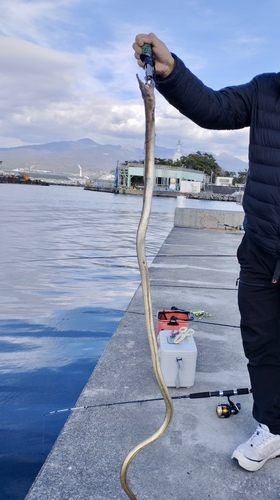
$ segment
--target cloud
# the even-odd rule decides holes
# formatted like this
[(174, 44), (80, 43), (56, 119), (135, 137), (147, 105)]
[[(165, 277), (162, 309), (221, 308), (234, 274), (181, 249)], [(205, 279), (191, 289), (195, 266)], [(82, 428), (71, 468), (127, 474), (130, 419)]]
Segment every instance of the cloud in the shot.
[[(119, 143), (119, 136), (139, 136), (139, 118), (144, 128), (143, 116), (143, 105), (135, 75), (128, 66), (134, 62), (130, 43), (122, 52), (124, 63), (120, 64), (121, 41), (114, 45), (110, 43), (101, 50), (88, 49), (84, 54), (74, 55), (43, 47), (30, 42), (0, 36), (0, 63), (1, 67), (0, 84), (3, 90), (0, 99), (0, 113), (2, 124), (2, 136), (7, 136), (7, 143), (3, 140), (0, 145), (6, 147), (13, 145), (12, 138), (14, 136), (14, 146), (20, 143), (43, 143), (52, 140), (74, 139), (91, 135), (98, 141), (103, 142)], [(111, 134), (116, 134), (116, 140), (109, 140)], [(126, 75), (131, 75), (129, 79)]]
[[(0, 62), (1, 66), (0, 83), (2, 91), (0, 99), (0, 110), (2, 134), (0, 138), (0, 147), (6, 147), (63, 140), (75, 140), (82, 137), (89, 137), (99, 143), (124, 144), (129, 143), (133, 146), (142, 148), (144, 140), (144, 106), (136, 78), (136, 72), (144, 79), (144, 73), (134, 60), (131, 46), (136, 30), (134, 26), (123, 23), (121, 27), (115, 28), (114, 37), (97, 47), (92, 43), (75, 53), (44, 47), (32, 42), (8, 37), (0, 37)], [(247, 152), (247, 132), (218, 132), (202, 130), (181, 115), (156, 92), (157, 109), (156, 114), (157, 144), (175, 148), (179, 137), (187, 151), (204, 150), (218, 154), (225, 151), (244, 158)], [(51, 18), (54, 2), (38, 2), (30, 2), (35, 8), (34, 20), (44, 8)], [(196, 62), (197, 66), (203, 67), (205, 61), (201, 59)], [(189, 51), (188, 60), (194, 59)], [(63, 6), (65, 2), (59, 1), (59, 7)]]
[[(145, 124), (144, 109), (142, 99), (132, 99), (125, 102), (113, 99), (105, 95), (99, 94), (83, 102), (78, 101), (71, 103), (67, 101), (49, 104), (46, 108), (41, 110), (28, 108), (23, 110), (21, 114), (15, 116), (7, 131), (11, 133), (18, 129), (19, 136), (27, 143), (31, 137), (39, 143), (43, 143), (45, 138), (50, 136), (50, 129), (53, 137), (57, 140), (72, 139), (88, 136), (101, 143), (110, 143), (116, 145), (128, 142), (133, 145), (142, 148), (144, 142)], [(175, 149), (178, 139), (182, 140), (182, 149), (187, 152), (201, 150), (219, 154), (225, 151), (243, 159), (247, 157), (248, 143), (248, 130), (230, 131), (215, 131), (202, 129), (184, 117), (167, 103), (157, 94), (159, 105), (156, 112), (156, 143)]]
[(223, 130), (225, 131), (203, 129), (179, 113), (176, 109), (171, 106), (160, 96), (157, 99), (159, 105), (156, 114), (156, 125), (157, 137), (163, 138), (162, 144), (168, 144), (171, 148), (170, 140), (173, 140), (173, 147), (175, 138), (181, 139), (182, 146), (182, 150), (189, 151), (194, 151), (201, 150), (219, 154), (225, 151), (244, 160), (247, 160), (249, 137), (249, 128), (238, 130)]
[(29, 42), (4, 37), (0, 37), (0, 63), (1, 71), (0, 75), (1, 95), (1, 109), (6, 106), (9, 111), (28, 106), (38, 106), (44, 102), (57, 101), (71, 95), (71, 88), (75, 81), (79, 67), (79, 63), (76, 57), (72, 55), (41, 47)]
[(267, 41), (265, 37), (259, 37), (248, 34), (241, 33), (233, 37), (231, 37), (227, 40), (225, 40), (224, 47), (224, 51), (227, 51), (227, 54), (231, 53), (231, 57), (239, 60), (245, 59), (249, 59), (256, 56), (259, 56), (260, 52), (266, 47)]
[(126, 104), (113, 100), (106, 96), (102, 95), (96, 95), (96, 96), (84, 102), (76, 102), (71, 103), (67, 101), (58, 103), (51, 103), (44, 109), (39, 110), (27, 108), (22, 110), (22, 112), (14, 115), (12, 120), (6, 125), (6, 133), (8, 137), (16, 133), (22, 138), (25, 143), (30, 143), (31, 137), (35, 143), (42, 143), (46, 142), (46, 137), (49, 140), (74, 140), (78, 138), (91, 136), (96, 142), (105, 143), (118, 144), (122, 143), (129, 138), (136, 145), (143, 145), (144, 129), (144, 119), (143, 106), (134, 101)]
[[(62, 19), (71, 19), (69, 10), (71, 6), (77, 5), (78, 0), (44, 0), (46, 1), (36, 0), (1, 0), (1, 33), (8, 37), (15, 38), (22, 38), (43, 45), (49, 45), (50, 41), (55, 35), (54, 25), (61, 22)], [(61, 31), (59, 36), (62, 36)], [(64, 15), (62, 17), (62, 11)]]
[[(57, 105), (62, 102), (72, 102), (74, 95), (74, 90), (80, 66), (80, 63), (76, 56), (41, 47), (30, 42), (0, 36), (0, 65), (1, 69), (0, 78), (1, 93), (0, 100), (0, 113), (2, 125), (2, 134), (17, 139), (22, 138), (19, 126), (27, 126), (33, 121), (38, 126), (45, 121), (45, 114), (49, 107)], [(28, 130), (23, 135), (28, 136)], [(29, 136), (29, 141), (33, 139)]]

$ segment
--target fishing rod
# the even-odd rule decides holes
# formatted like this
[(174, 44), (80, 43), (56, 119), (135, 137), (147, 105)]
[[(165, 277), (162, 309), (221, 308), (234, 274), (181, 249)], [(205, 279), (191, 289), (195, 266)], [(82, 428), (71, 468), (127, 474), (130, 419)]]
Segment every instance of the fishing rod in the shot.
[[(235, 406), (235, 404), (231, 402), (230, 397), (238, 395), (244, 395), (251, 394), (252, 390), (249, 388), (237, 388), (239, 389), (223, 390), (224, 391), (202, 392), (192, 393), (185, 395), (171, 396), (171, 400), (186, 399), (198, 399), (216, 397), (227, 397), (230, 405), (218, 405), (217, 409), (217, 413), (219, 417), (223, 416), (226, 417), (224, 407), (233, 405), (237, 414), (236, 407), (240, 410), (241, 406), (238, 402)], [(109, 407), (132, 404), (140, 404), (149, 402), (162, 401), (164, 400), (163, 396), (158, 398), (149, 398), (136, 400), (107, 403), (92, 405), (81, 406), (51, 411), (44, 414), (44, 417), (64, 412), (105, 407)], [(218, 407), (221, 407), (220, 413), (220, 416), (218, 412)], [(231, 413), (235, 413), (232, 410)]]

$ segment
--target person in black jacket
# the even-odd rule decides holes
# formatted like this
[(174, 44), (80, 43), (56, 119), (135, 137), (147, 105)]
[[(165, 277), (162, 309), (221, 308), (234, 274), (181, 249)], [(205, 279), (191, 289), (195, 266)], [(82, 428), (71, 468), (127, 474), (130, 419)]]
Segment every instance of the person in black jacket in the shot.
[(139, 65), (143, 66), (140, 57), (143, 44), (151, 44), (155, 60), (154, 77), (157, 90), (179, 111), (200, 126), (208, 129), (227, 130), (250, 127), (249, 168), (243, 201), (245, 234), (238, 249), (237, 255), (240, 265), (240, 274), (238, 294), (238, 303), (241, 316), (241, 332), (245, 355), (248, 359), (248, 368), (251, 381), (253, 397), (253, 415), (259, 424), (253, 436), (234, 451), (231, 457), (236, 459), (241, 467), (254, 472), (261, 468), (267, 460), (280, 455), (280, 290), (279, 286), (280, 266), (280, 73), (263, 74), (255, 77), (251, 82), (214, 91), (203, 84), (153, 33), (137, 35), (133, 48)]

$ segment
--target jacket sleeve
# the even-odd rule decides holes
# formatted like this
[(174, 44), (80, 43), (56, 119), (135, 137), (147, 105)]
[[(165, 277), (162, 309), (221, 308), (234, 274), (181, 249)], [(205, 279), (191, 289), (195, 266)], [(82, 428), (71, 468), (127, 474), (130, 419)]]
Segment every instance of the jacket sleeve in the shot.
[(166, 99), (172, 105), (181, 113), (203, 128), (221, 130), (228, 129), (238, 129), (250, 126), (252, 102), (255, 88), (254, 80), (244, 85), (229, 87), (216, 91), (206, 86), (194, 75), (191, 72), (178, 57), (172, 54), (176, 63), (173, 72), (167, 77), (163, 79), (156, 78), (156, 88)]

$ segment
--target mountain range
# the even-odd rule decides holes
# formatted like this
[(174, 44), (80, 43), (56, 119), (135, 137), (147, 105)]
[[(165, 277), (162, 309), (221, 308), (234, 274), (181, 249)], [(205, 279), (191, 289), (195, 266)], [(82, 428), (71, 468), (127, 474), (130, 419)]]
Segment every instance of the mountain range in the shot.
[[(106, 172), (115, 170), (118, 162), (123, 163), (126, 161), (138, 161), (144, 159), (143, 149), (133, 147), (129, 145), (101, 145), (90, 139), (85, 138), (75, 141), (65, 141), (46, 143), (48, 144), (22, 146), (9, 148), (0, 148), (0, 159), (2, 163), (1, 167), (5, 170), (9, 170), (17, 168), (28, 170), (44, 170), (59, 174), (74, 174), (78, 175), (80, 171), (78, 165), (81, 166), (83, 174), (92, 177), (97, 177)], [(233, 156), (224, 153), (215, 157), (222, 169), (236, 172), (243, 171), (248, 167), (247, 163)], [(162, 158), (167, 159), (172, 158), (176, 150), (164, 147), (156, 146), (155, 155), (158, 158)]]

